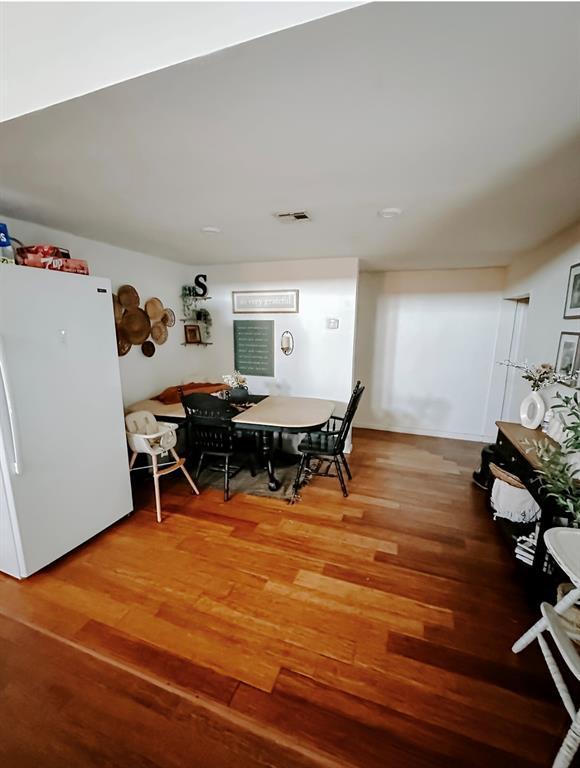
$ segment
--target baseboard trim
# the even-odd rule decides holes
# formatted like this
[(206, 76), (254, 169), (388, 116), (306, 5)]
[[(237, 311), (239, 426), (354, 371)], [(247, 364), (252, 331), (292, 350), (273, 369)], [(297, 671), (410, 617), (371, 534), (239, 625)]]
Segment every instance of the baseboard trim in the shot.
[(381, 424), (372, 424), (365, 422), (356, 422), (354, 428), (360, 428), (388, 432), (393, 432), (401, 434), (409, 434), (421, 436), (434, 437), (486, 443), (495, 442), (495, 435), (488, 435), (469, 433), (452, 432), (439, 430), (420, 429), (408, 427), (397, 427)]

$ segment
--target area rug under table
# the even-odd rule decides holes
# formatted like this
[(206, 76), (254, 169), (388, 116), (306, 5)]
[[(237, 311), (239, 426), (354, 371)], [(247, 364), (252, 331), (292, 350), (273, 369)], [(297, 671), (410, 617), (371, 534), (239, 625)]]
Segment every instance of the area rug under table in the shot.
[[(268, 474), (265, 468), (260, 467), (255, 477), (251, 476), (249, 467), (244, 467), (230, 479), (230, 498), (237, 493), (241, 493), (259, 496), (266, 496), (290, 500), (292, 496), (292, 487), (295, 480), (300, 455), (282, 453), (284, 454), (277, 454), (274, 462), (276, 478), (282, 483), (278, 491), (271, 491), (268, 487)], [(217, 460), (213, 463), (209, 457), (201, 473), (197, 484), (200, 490), (209, 487), (220, 490), (224, 488), (224, 474), (220, 471), (215, 471), (210, 468), (218, 465)], [(234, 466), (239, 466), (238, 462), (234, 461)]]

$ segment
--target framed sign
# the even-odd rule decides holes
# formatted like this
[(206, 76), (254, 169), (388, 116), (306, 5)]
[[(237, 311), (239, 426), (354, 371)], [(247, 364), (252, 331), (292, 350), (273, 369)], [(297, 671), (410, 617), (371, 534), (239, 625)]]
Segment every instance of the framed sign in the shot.
[(274, 377), (274, 320), (234, 320), (234, 366), (236, 370), (245, 375), (249, 375)]
[(232, 306), (234, 314), (261, 313), (297, 313), (299, 310), (299, 291), (296, 289), (289, 290), (270, 290), (248, 291), (232, 291)]
[(580, 263), (573, 265), (570, 269), (564, 313), (564, 318), (567, 319), (580, 318)]

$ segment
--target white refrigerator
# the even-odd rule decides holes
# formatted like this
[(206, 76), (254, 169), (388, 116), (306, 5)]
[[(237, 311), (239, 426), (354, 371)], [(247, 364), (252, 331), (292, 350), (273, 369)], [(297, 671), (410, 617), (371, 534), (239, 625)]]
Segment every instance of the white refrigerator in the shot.
[(0, 571), (19, 578), (27, 577), (81, 544), (132, 511), (132, 503), (110, 283), (107, 279), (0, 263)]

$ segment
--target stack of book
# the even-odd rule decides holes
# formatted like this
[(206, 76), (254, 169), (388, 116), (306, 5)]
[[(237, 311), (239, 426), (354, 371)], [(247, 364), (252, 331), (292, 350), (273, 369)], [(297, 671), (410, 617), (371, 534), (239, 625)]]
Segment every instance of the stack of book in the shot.
[(532, 565), (534, 560), (537, 540), (536, 531), (535, 531), (528, 535), (520, 536), (516, 539), (515, 557), (528, 565)]

